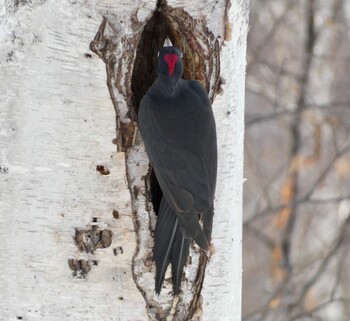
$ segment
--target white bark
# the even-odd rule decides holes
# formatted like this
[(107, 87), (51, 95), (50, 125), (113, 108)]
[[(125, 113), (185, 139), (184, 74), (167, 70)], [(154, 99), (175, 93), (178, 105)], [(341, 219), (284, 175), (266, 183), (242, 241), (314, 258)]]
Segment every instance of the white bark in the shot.
[[(1, 232), (3, 236), (0, 265), (1, 277), (0, 306), (1, 320), (14, 320), (17, 316), (29, 320), (136, 320), (146, 316), (145, 304), (132, 279), (130, 264), (136, 244), (130, 209), (130, 197), (125, 181), (124, 158), (122, 153), (116, 153), (112, 140), (114, 136), (115, 118), (106, 86), (103, 64), (96, 56), (85, 58), (84, 54), (89, 52), (88, 46), (95, 33), (101, 18), (97, 11), (64, 3), (56, 6), (53, 0), (35, 8), (24, 6), (15, 13), (7, 12), (2, 26), (1, 93), (1, 165), (9, 172), (1, 175)], [(74, 243), (75, 228), (83, 229), (92, 222), (94, 216), (102, 228), (109, 228), (113, 233), (113, 241), (110, 247), (96, 251), (95, 255), (81, 253)], [(87, 278), (74, 278), (67, 262), (71, 259), (97, 260), (98, 266), (92, 265)], [(95, 170), (98, 164), (108, 165), (111, 175), (103, 176)], [(114, 255), (113, 248), (124, 247), (123, 255)], [(113, 209), (120, 211), (120, 220), (114, 219), (112, 213)]]
[(244, 114), (244, 104), (246, 53), (247, 19), (247, 3), (243, 1), (233, 1), (228, 14), (228, 19), (232, 25), (232, 40), (226, 42), (221, 53), (221, 66), (231, 66), (221, 68), (221, 75), (226, 81), (223, 94), (218, 96), (214, 102), (213, 107), (217, 124), (218, 142), (219, 153), (218, 176), (214, 225), (213, 232), (213, 242), (215, 246), (216, 252), (207, 268), (203, 289), (203, 320), (213, 320), (217, 315), (219, 320), (241, 321), (241, 289), (242, 257), (242, 206), (243, 162)]
[[(139, 136), (133, 147), (119, 153), (112, 141), (115, 136), (115, 113), (110, 98), (111, 94), (121, 122), (134, 128), (127, 116), (128, 104), (124, 90), (131, 78), (131, 70), (121, 65), (119, 83), (107, 90), (105, 64), (88, 48), (105, 16), (108, 26), (103, 37), (114, 40), (112, 54), (121, 60), (126, 50), (135, 44), (135, 52), (143, 28), (155, 9), (155, 1), (42, 1), (17, 2), (0, 0), (1, 15), (0, 36), (0, 93), (1, 99), (0, 122), (0, 190), (0, 228), (3, 236), (0, 254), (0, 311), (4, 320), (82, 320), (155, 320), (158, 312), (168, 313), (172, 305), (174, 314), (189, 308), (195, 294), (191, 284), (196, 276), (198, 256), (192, 248), (192, 263), (186, 269), (186, 279), (183, 286), (185, 294), (175, 301), (164, 290), (159, 298), (153, 294), (154, 267), (149, 262), (152, 246), (149, 226), (154, 223), (153, 213), (146, 212), (145, 181), (141, 176), (147, 173), (148, 162)], [(226, 82), (212, 104), (217, 122), (219, 154), (219, 166), (213, 241), (215, 252), (207, 266), (200, 304), (196, 304), (196, 313), (192, 319), (219, 320), (240, 320), (241, 290), (241, 236), (243, 145), (244, 75), (247, 26), (247, 0), (235, 0), (227, 7), (225, 1), (168, 1), (168, 5), (174, 8), (183, 7), (191, 18), (204, 20), (214, 40), (220, 36), (221, 75)], [(112, 233), (112, 243), (88, 253), (81, 252), (74, 241), (75, 229), (90, 231), (93, 225), (99, 230), (109, 229)], [(84, 271), (77, 271), (75, 277), (68, 263), (72, 259), (82, 260)], [(103, 175), (95, 169), (97, 165), (103, 165), (110, 170), (110, 175)], [(207, 80), (213, 86), (218, 79), (214, 72)], [(113, 210), (119, 211), (119, 218), (113, 218)], [(200, 24), (194, 28), (205, 35)], [(131, 63), (135, 58), (135, 53), (130, 53)], [(179, 315), (167, 319), (179, 320)], [(132, 278), (143, 292), (143, 297)], [(209, 93), (214, 96), (214, 86)]]

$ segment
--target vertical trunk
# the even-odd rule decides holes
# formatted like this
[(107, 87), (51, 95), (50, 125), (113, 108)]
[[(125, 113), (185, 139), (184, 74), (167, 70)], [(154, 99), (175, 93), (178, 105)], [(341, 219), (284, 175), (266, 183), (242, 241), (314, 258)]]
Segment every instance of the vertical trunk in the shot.
[[(5, 319), (116, 320), (161, 320), (170, 315), (166, 320), (214, 320), (220, 314), (220, 320), (240, 320), (241, 270), (241, 204), (242, 192), (244, 75), (248, 8), (246, 0), (224, 1), (142, 1), (74, 1), (57, 3), (53, 0), (22, 2), (3, 1), (1, 32), (0, 75), (2, 104), (0, 118), (1, 149), (0, 178), (1, 182), (0, 223), (4, 234), (0, 265), (3, 277), (0, 281), (1, 294), (0, 307)], [(208, 261), (196, 246), (192, 246), (182, 286), (183, 294), (173, 299), (169, 281), (159, 297), (154, 294), (154, 266), (152, 261), (153, 231), (156, 218), (152, 207), (157, 206), (156, 183), (149, 173), (148, 161), (136, 124), (139, 101), (155, 77), (155, 62), (157, 51), (167, 35), (184, 53), (186, 79), (199, 79), (206, 88), (212, 101), (217, 124), (219, 153), (219, 166), (213, 241), (215, 252)]]

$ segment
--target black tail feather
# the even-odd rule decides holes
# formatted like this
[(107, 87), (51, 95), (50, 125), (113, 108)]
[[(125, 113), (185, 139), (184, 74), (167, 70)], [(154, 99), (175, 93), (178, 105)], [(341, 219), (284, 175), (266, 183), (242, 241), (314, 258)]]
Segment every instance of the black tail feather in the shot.
[(167, 268), (170, 262), (172, 266), (172, 276), (174, 293), (177, 294), (180, 289), (183, 270), (186, 260), (188, 256), (191, 239), (185, 238), (182, 233), (179, 227), (178, 220), (176, 214), (169, 205), (165, 197), (163, 197), (160, 205), (155, 232), (154, 257), (156, 268), (155, 289), (157, 294), (159, 294), (162, 286)]
[(153, 253), (156, 266), (156, 280), (155, 289), (157, 294), (159, 294), (162, 286), (167, 268), (170, 262), (172, 252), (174, 243), (174, 240), (178, 226), (177, 219), (175, 214), (169, 206), (164, 196), (161, 202), (156, 225), (155, 233), (155, 237)]
[(183, 271), (184, 266), (188, 257), (191, 240), (183, 236), (179, 228), (178, 227), (173, 248), (171, 260), (172, 270), (172, 277), (174, 293), (175, 295), (179, 293), (180, 290)]

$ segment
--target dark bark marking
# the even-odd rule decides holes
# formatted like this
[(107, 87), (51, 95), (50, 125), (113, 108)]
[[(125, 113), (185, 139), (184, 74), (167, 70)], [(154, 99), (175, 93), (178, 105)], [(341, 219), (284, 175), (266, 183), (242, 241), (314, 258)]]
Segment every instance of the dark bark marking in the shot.
[(103, 175), (109, 175), (110, 173), (109, 169), (103, 165), (97, 165), (96, 167), (96, 171), (100, 172)]

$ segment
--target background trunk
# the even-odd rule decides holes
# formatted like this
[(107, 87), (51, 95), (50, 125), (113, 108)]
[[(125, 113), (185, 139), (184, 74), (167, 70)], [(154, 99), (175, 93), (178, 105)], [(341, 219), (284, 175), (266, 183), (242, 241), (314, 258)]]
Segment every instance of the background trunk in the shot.
[[(248, 1), (170, 1), (166, 2), (70, 1), (0, 1), (1, 15), (0, 89), (1, 101), (0, 119), (1, 151), (0, 173), (1, 186), (0, 221), (3, 237), (0, 255), (0, 308), (4, 319), (44, 320), (158, 320), (170, 315), (167, 320), (203, 319), (240, 320), (241, 284), (241, 237), (244, 80)], [(162, 40), (167, 34), (185, 53), (185, 78), (198, 79), (205, 85), (212, 100), (217, 123), (219, 154), (219, 166), (213, 241), (215, 252), (208, 263), (195, 245), (191, 249), (191, 257), (185, 270), (182, 295), (173, 300), (169, 281), (158, 298), (154, 293), (154, 267), (152, 263), (153, 231), (155, 219), (150, 199), (152, 180), (149, 174), (148, 161), (136, 127), (138, 102), (154, 77), (154, 59)]]

